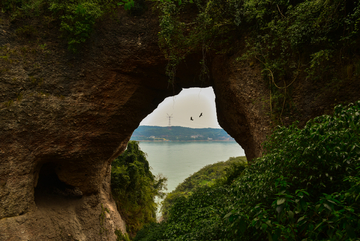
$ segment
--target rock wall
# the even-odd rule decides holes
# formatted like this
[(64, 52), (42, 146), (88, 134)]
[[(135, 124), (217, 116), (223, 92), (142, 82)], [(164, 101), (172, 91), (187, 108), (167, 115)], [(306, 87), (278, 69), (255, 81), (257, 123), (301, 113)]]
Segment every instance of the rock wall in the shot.
[(142, 119), (154, 109), (167, 96), (177, 91), (169, 88), (164, 73), (165, 60), (157, 45), (157, 19), (151, 15), (145, 15), (141, 18), (132, 18), (123, 12), (119, 12), (117, 21), (111, 19), (105, 20), (100, 24), (87, 44), (75, 55), (67, 51), (65, 42), (59, 38), (58, 23), (43, 24), (41, 20), (26, 20), (36, 29), (25, 35), (19, 34), (18, 29), (28, 25), (23, 21), (10, 22), (8, 17), (1, 14), (0, 40), (1, 56), (8, 56), (0, 60), (0, 240), (115, 240), (115, 229), (125, 231), (125, 225), (116, 209), (110, 190), (110, 162), (125, 149), (127, 141)]
[(213, 68), (214, 90), (216, 97), (216, 105), (219, 124), (244, 148), (248, 161), (260, 156), (263, 151), (261, 144), (266, 139), (266, 135), (270, 134), (271, 124), (269, 114), (269, 107), (263, 100), (270, 94), (261, 75), (261, 69), (259, 65), (251, 65), (247, 62), (234, 60), (242, 53), (239, 53), (229, 57), (220, 56), (214, 59)]
[[(116, 209), (110, 190), (110, 162), (124, 150), (131, 135), (145, 116), (152, 112), (164, 98), (178, 93), (182, 87), (200, 87), (213, 86), (216, 96), (217, 113), (220, 125), (242, 145), (249, 160), (262, 155), (261, 145), (272, 126), (268, 113), (268, 103), (269, 91), (262, 78), (260, 64), (235, 61), (240, 52), (231, 56), (216, 56), (210, 61), (211, 77), (207, 82), (198, 81), (200, 55), (190, 56), (178, 71), (178, 77), (174, 85), (169, 85), (165, 73), (166, 61), (157, 44), (158, 23), (156, 16), (149, 11), (139, 17), (130, 16), (121, 10), (114, 18), (104, 19), (97, 26), (89, 41), (75, 54), (69, 52), (63, 39), (59, 39), (58, 23), (39, 20), (21, 20), (10, 22), (8, 17), (0, 13), (0, 70), (0, 240), (115, 240), (115, 229), (125, 231), (125, 225)], [(337, 94), (337, 101), (328, 101), (334, 96), (322, 93), (319, 101), (307, 101), (318, 95), (318, 89), (314, 87), (305, 92), (306, 84), (298, 84), (296, 99), (300, 110), (294, 117), (304, 121), (331, 108), (334, 103), (359, 98), (359, 84), (351, 85), (351, 95)], [(25, 33), (17, 30), (30, 25), (35, 29)]]

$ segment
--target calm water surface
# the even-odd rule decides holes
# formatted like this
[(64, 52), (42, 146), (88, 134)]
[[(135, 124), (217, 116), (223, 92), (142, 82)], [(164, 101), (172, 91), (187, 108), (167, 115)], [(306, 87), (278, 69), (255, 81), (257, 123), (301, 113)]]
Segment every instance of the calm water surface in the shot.
[(235, 142), (140, 142), (140, 146), (141, 150), (147, 153), (147, 159), (152, 169), (153, 174), (156, 175), (160, 173), (168, 178), (168, 192), (173, 191), (176, 187), (179, 184), (192, 174), (207, 165), (221, 161), (225, 161), (229, 159), (229, 157), (244, 156), (244, 150)]

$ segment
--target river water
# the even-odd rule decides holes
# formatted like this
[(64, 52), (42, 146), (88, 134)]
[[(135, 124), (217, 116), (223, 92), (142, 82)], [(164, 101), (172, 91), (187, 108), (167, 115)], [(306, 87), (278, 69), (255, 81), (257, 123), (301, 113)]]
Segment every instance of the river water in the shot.
[(221, 161), (225, 161), (229, 159), (229, 157), (244, 156), (244, 150), (235, 142), (140, 142), (139, 146), (143, 152), (147, 153), (147, 159), (152, 168), (152, 172), (155, 176), (160, 173), (168, 178), (168, 192), (173, 191), (177, 185), (184, 181), (185, 179), (205, 166), (211, 164)]

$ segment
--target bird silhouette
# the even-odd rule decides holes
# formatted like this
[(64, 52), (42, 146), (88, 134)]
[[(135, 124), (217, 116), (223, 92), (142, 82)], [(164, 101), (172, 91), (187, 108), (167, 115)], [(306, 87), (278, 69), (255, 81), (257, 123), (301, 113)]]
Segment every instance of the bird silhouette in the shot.
[(190, 120), (193, 121), (193, 119), (194, 118), (190, 117)]
[(203, 113), (202, 112), (199, 116), (199, 118), (202, 117)]

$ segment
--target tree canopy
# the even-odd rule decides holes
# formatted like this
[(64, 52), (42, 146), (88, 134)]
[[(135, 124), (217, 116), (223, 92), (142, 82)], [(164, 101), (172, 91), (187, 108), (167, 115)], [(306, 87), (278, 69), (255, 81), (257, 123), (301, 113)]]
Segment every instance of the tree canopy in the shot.
[(165, 195), (163, 191), (166, 189), (166, 178), (161, 176), (154, 176), (151, 171), (149, 164), (146, 158), (146, 154), (139, 148), (138, 142), (134, 141), (130, 141), (124, 153), (122, 154), (112, 162), (111, 177), (111, 184), (112, 192), (118, 208), (127, 225), (127, 230), (132, 236), (145, 224), (156, 221), (156, 215), (157, 205), (154, 199), (156, 197), (162, 197)]
[(219, 182), (227, 184), (232, 182), (235, 178), (239, 176), (247, 164), (246, 157), (232, 157), (227, 160), (228, 161), (215, 163), (204, 167), (187, 178), (181, 183), (177, 186), (175, 190), (167, 194), (166, 197), (162, 203), (161, 212), (162, 210), (162, 219), (167, 220), (169, 210), (178, 198), (184, 197), (186, 198), (193, 194), (199, 188), (205, 186), (209, 186), (218, 185)]
[(168, 219), (160, 224), (153, 223), (146, 226), (139, 232), (135, 239), (144, 241), (167, 240), (246, 240), (252, 241), (261, 240), (357, 240), (360, 235), (360, 201), (360, 101), (345, 107), (337, 106), (333, 116), (324, 115), (309, 121), (304, 128), (299, 128), (295, 125), (288, 127), (278, 127), (266, 143), (267, 154), (257, 159), (255, 163), (247, 167), (231, 182), (220, 183), (216, 185), (199, 187), (191, 196), (178, 198), (170, 208)]

